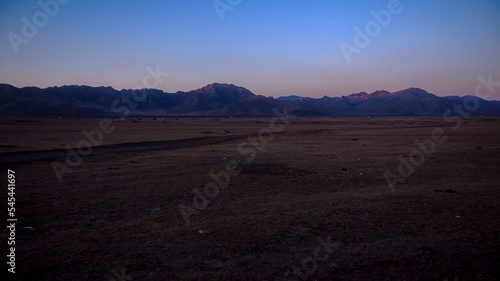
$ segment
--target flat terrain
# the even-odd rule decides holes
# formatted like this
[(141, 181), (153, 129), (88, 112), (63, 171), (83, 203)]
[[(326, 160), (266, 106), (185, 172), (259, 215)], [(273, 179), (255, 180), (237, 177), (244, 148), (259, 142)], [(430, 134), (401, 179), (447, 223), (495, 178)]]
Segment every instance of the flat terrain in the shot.
[[(96, 145), (88, 156), (61, 154), (59, 149), (73, 148), (88, 138), (82, 131), (99, 130), (99, 120), (38, 119), (15, 117), (1, 117), (0, 156), (54, 150), (60, 153), (36, 160), (19, 159), (10, 163), (0, 163), (4, 189), (1, 197), (2, 240), (7, 238), (7, 169), (15, 171), (16, 179), (16, 272), (8, 280), (385, 280), (500, 280), (500, 119), (490, 118), (463, 119), (460, 126), (435, 118), (270, 119), (262, 118), (152, 119), (113, 121), (114, 131), (103, 134), (97, 145), (126, 145), (138, 148), (145, 143), (182, 143), (186, 145), (137, 151), (100, 151)], [(192, 146), (193, 138), (220, 138), (216, 143), (202, 143)], [(390, 188), (384, 173), (402, 180)], [(4, 242), (2, 270), (7, 271), (7, 246)], [(53, 167), (59, 167), (59, 179)], [(420, 148), (416, 143), (429, 144)]]

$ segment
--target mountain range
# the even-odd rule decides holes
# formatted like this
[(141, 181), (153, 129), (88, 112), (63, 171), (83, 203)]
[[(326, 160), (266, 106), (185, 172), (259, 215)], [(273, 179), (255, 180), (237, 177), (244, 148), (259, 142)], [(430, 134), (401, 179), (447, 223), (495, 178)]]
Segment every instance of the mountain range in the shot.
[[(103, 117), (116, 118), (124, 115), (132, 117), (180, 117), (184, 116), (199, 117), (229, 116), (240, 117), (253, 116), (251, 117), (274, 116), (273, 109), (281, 110), (285, 107), (289, 115), (304, 117), (348, 117), (371, 116), (441, 116), (449, 109), (453, 110), (456, 104), (463, 105), (467, 97), (454, 96), (440, 97), (418, 88), (411, 88), (397, 92), (379, 91), (371, 93), (362, 92), (340, 97), (329, 97), (315, 98), (296, 96), (295, 95), (276, 98), (256, 95), (247, 89), (230, 84), (213, 83), (194, 91), (169, 93), (154, 89), (133, 90), (129, 89), (116, 90), (111, 87), (69, 86), (42, 88), (34, 87), (18, 88), (8, 84), (0, 84), (0, 116), (23, 116), (77, 118), (98, 118)], [(471, 115), (480, 116), (500, 116), (500, 101), (488, 101), (477, 97), (478, 107)]]

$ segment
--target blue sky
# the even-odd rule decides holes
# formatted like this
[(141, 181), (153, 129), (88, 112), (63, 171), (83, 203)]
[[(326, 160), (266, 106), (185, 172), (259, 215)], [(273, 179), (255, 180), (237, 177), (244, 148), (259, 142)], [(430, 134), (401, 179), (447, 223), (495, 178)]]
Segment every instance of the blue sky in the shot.
[[(476, 77), (492, 75), (494, 81), (500, 81), (500, 1), (494, 0), (467, 1), (463, 0), (399, 0), (399, 13), (391, 15), (391, 20), (370, 38), (369, 44), (350, 56), (349, 63), (340, 46), (343, 42), (355, 47), (356, 27), (362, 30), (374, 19), (370, 12), (390, 11), (387, 6), (397, 0), (343, 0), (337, 1), (273, 0), (219, 0), (232, 9), (219, 16), (212, 0), (124, 1), (41, 0), (42, 3), (57, 3), (58, 10), (43, 23), (43, 8), (35, 1), (2, 0), (0, 6), (0, 82), (20, 86), (36, 86), (43, 87), (69, 85), (112, 86), (117, 89), (140, 87), (148, 66), (171, 74), (155, 88), (170, 92), (193, 90), (214, 82), (230, 83), (245, 87), (255, 93), (267, 96), (298, 95), (314, 97), (339, 96), (362, 91), (371, 92), (382, 89), (394, 91), (417, 86), (440, 96), (473, 94), (479, 82)], [(23, 36), (23, 16), (31, 23), (37, 20), (40, 26), (31, 39)], [(24, 39), (24, 43), (11, 43), (13, 34)], [(500, 88), (490, 98), (500, 100)]]

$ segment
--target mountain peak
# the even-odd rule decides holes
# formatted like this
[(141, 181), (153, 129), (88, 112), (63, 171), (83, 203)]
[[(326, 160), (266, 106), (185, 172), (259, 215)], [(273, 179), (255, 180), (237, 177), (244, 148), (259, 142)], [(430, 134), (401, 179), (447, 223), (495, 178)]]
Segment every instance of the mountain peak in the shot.
[(406, 89), (391, 93), (391, 95), (396, 95), (404, 93), (408, 93), (416, 95), (433, 95), (422, 89), (414, 87), (413, 87)]
[(220, 83), (213, 83), (205, 86), (196, 90), (188, 92), (189, 93), (205, 95), (217, 95), (237, 97), (247, 97), (256, 96), (252, 92), (247, 89), (243, 87), (236, 86), (232, 84)]
[(196, 89), (202, 91), (209, 93), (215, 92), (220, 89), (224, 89), (235, 88), (241, 88), (232, 84), (222, 83), (212, 83), (198, 89)]
[(194, 92), (198, 94), (212, 94), (237, 93), (247, 95), (255, 95), (245, 88), (237, 86), (233, 84), (221, 83), (212, 83), (191, 92)]

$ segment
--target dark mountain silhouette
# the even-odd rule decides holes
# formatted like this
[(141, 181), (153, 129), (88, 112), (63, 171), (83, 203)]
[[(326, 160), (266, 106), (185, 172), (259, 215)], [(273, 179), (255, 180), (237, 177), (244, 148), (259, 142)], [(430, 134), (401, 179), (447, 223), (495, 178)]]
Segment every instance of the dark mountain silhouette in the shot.
[[(230, 84), (214, 83), (199, 89), (187, 92), (166, 93), (160, 90), (152, 89), (134, 90), (126, 89), (118, 91), (110, 87), (66, 86), (44, 88), (30, 87), (18, 88), (8, 84), (0, 84), (0, 115), (77, 118), (84, 117), (106, 117), (113, 118), (122, 116), (139, 117), (200, 116), (274, 116), (273, 108), (282, 111), (285, 106), (290, 115), (307, 117), (372, 116), (441, 116), (449, 109), (453, 110), (456, 105), (463, 105), (466, 98), (457, 96), (439, 97), (416, 87), (396, 92), (378, 91), (371, 93), (362, 92), (340, 97), (313, 98), (296, 96), (281, 97), (276, 99), (253, 94), (247, 89)], [(470, 115), (500, 116), (500, 102), (475, 98), (480, 106)]]

